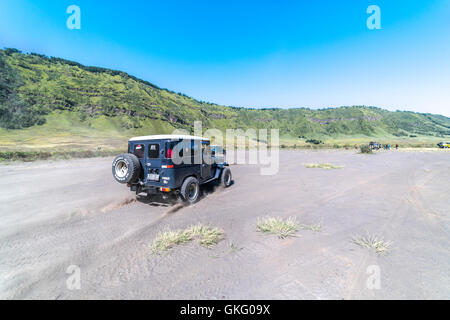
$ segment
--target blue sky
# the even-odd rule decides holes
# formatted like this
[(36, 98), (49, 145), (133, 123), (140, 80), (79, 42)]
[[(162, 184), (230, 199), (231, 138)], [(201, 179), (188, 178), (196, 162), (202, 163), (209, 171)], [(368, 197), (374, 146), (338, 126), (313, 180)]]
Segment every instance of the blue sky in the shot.
[[(14, 47), (26, 52), (35, 52), (77, 61), (87, 65), (101, 66), (124, 71), (165, 88), (184, 93), (198, 99), (228, 105), (251, 107), (307, 107), (316, 108), (346, 105), (373, 105), (393, 110), (399, 109), (450, 115), (450, 0), (410, 1), (398, 0), (274, 1), (194, 0), (174, 1), (94, 1), (46, 1), (2, 0), (0, 4), (0, 47)], [(73, 4), (81, 8), (81, 30), (70, 30), (66, 27), (67, 7)], [(366, 25), (368, 5), (378, 5), (381, 10), (381, 30), (369, 30)]]

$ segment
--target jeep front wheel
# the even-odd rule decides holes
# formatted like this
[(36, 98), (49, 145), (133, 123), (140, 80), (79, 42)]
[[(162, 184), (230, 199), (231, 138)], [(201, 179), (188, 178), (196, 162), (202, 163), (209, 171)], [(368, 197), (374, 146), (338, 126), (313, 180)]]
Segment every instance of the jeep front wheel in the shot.
[(220, 177), (220, 185), (224, 187), (228, 187), (230, 186), (232, 181), (232, 177), (231, 170), (227, 167), (225, 167), (222, 171)]
[(138, 158), (133, 154), (127, 153), (129, 154), (121, 154), (115, 158), (112, 164), (112, 172), (115, 179), (120, 183), (132, 183), (136, 182), (139, 176), (140, 172), (140, 163)]
[(200, 191), (200, 189), (198, 181), (195, 177), (190, 177), (186, 178), (181, 187), (180, 193), (184, 201), (185, 201), (190, 204), (191, 204), (195, 203), (198, 199)]

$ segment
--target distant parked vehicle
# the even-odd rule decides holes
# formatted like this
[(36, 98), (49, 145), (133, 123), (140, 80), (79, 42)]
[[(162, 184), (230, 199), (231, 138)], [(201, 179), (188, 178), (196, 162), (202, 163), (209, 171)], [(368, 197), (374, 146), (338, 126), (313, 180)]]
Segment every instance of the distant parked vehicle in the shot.
[(375, 142), (371, 142), (370, 141), (369, 146), (372, 150), (377, 150), (383, 147), (382, 146), (380, 143)]
[(441, 142), (437, 144), (440, 148), (450, 148), (450, 142)]
[(131, 138), (128, 143), (128, 153), (117, 155), (112, 164), (112, 173), (117, 182), (125, 184), (138, 194), (142, 192), (149, 194), (162, 192), (179, 194), (187, 203), (193, 203), (197, 201), (200, 191), (200, 185), (213, 181), (217, 181), (224, 187), (230, 186), (232, 182), (231, 170), (223, 159), (216, 159), (210, 148), (210, 140), (206, 138), (186, 135), (154, 135)]

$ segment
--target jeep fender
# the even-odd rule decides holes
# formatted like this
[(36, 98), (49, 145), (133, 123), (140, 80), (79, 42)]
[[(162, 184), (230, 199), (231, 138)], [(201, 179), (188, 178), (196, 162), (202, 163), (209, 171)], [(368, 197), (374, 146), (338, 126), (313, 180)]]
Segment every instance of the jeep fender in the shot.
[(215, 174), (214, 179), (219, 179), (221, 174), (224, 167), (228, 167), (230, 165), (226, 162), (221, 163), (217, 164), (217, 166)]

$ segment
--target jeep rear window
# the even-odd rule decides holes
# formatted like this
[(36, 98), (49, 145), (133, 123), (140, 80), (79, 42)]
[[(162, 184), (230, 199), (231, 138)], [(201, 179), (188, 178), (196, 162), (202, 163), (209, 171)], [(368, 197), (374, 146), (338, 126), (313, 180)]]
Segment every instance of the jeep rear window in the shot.
[(136, 144), (135, 146), (134, 144), (134, 149), (133, 154), (139, 158), (143, 158), (144, 156), (144, 144)]
[(159, 144), (149, 144), (148, 147), (148, 158), (153, 159), (159, 158)]

